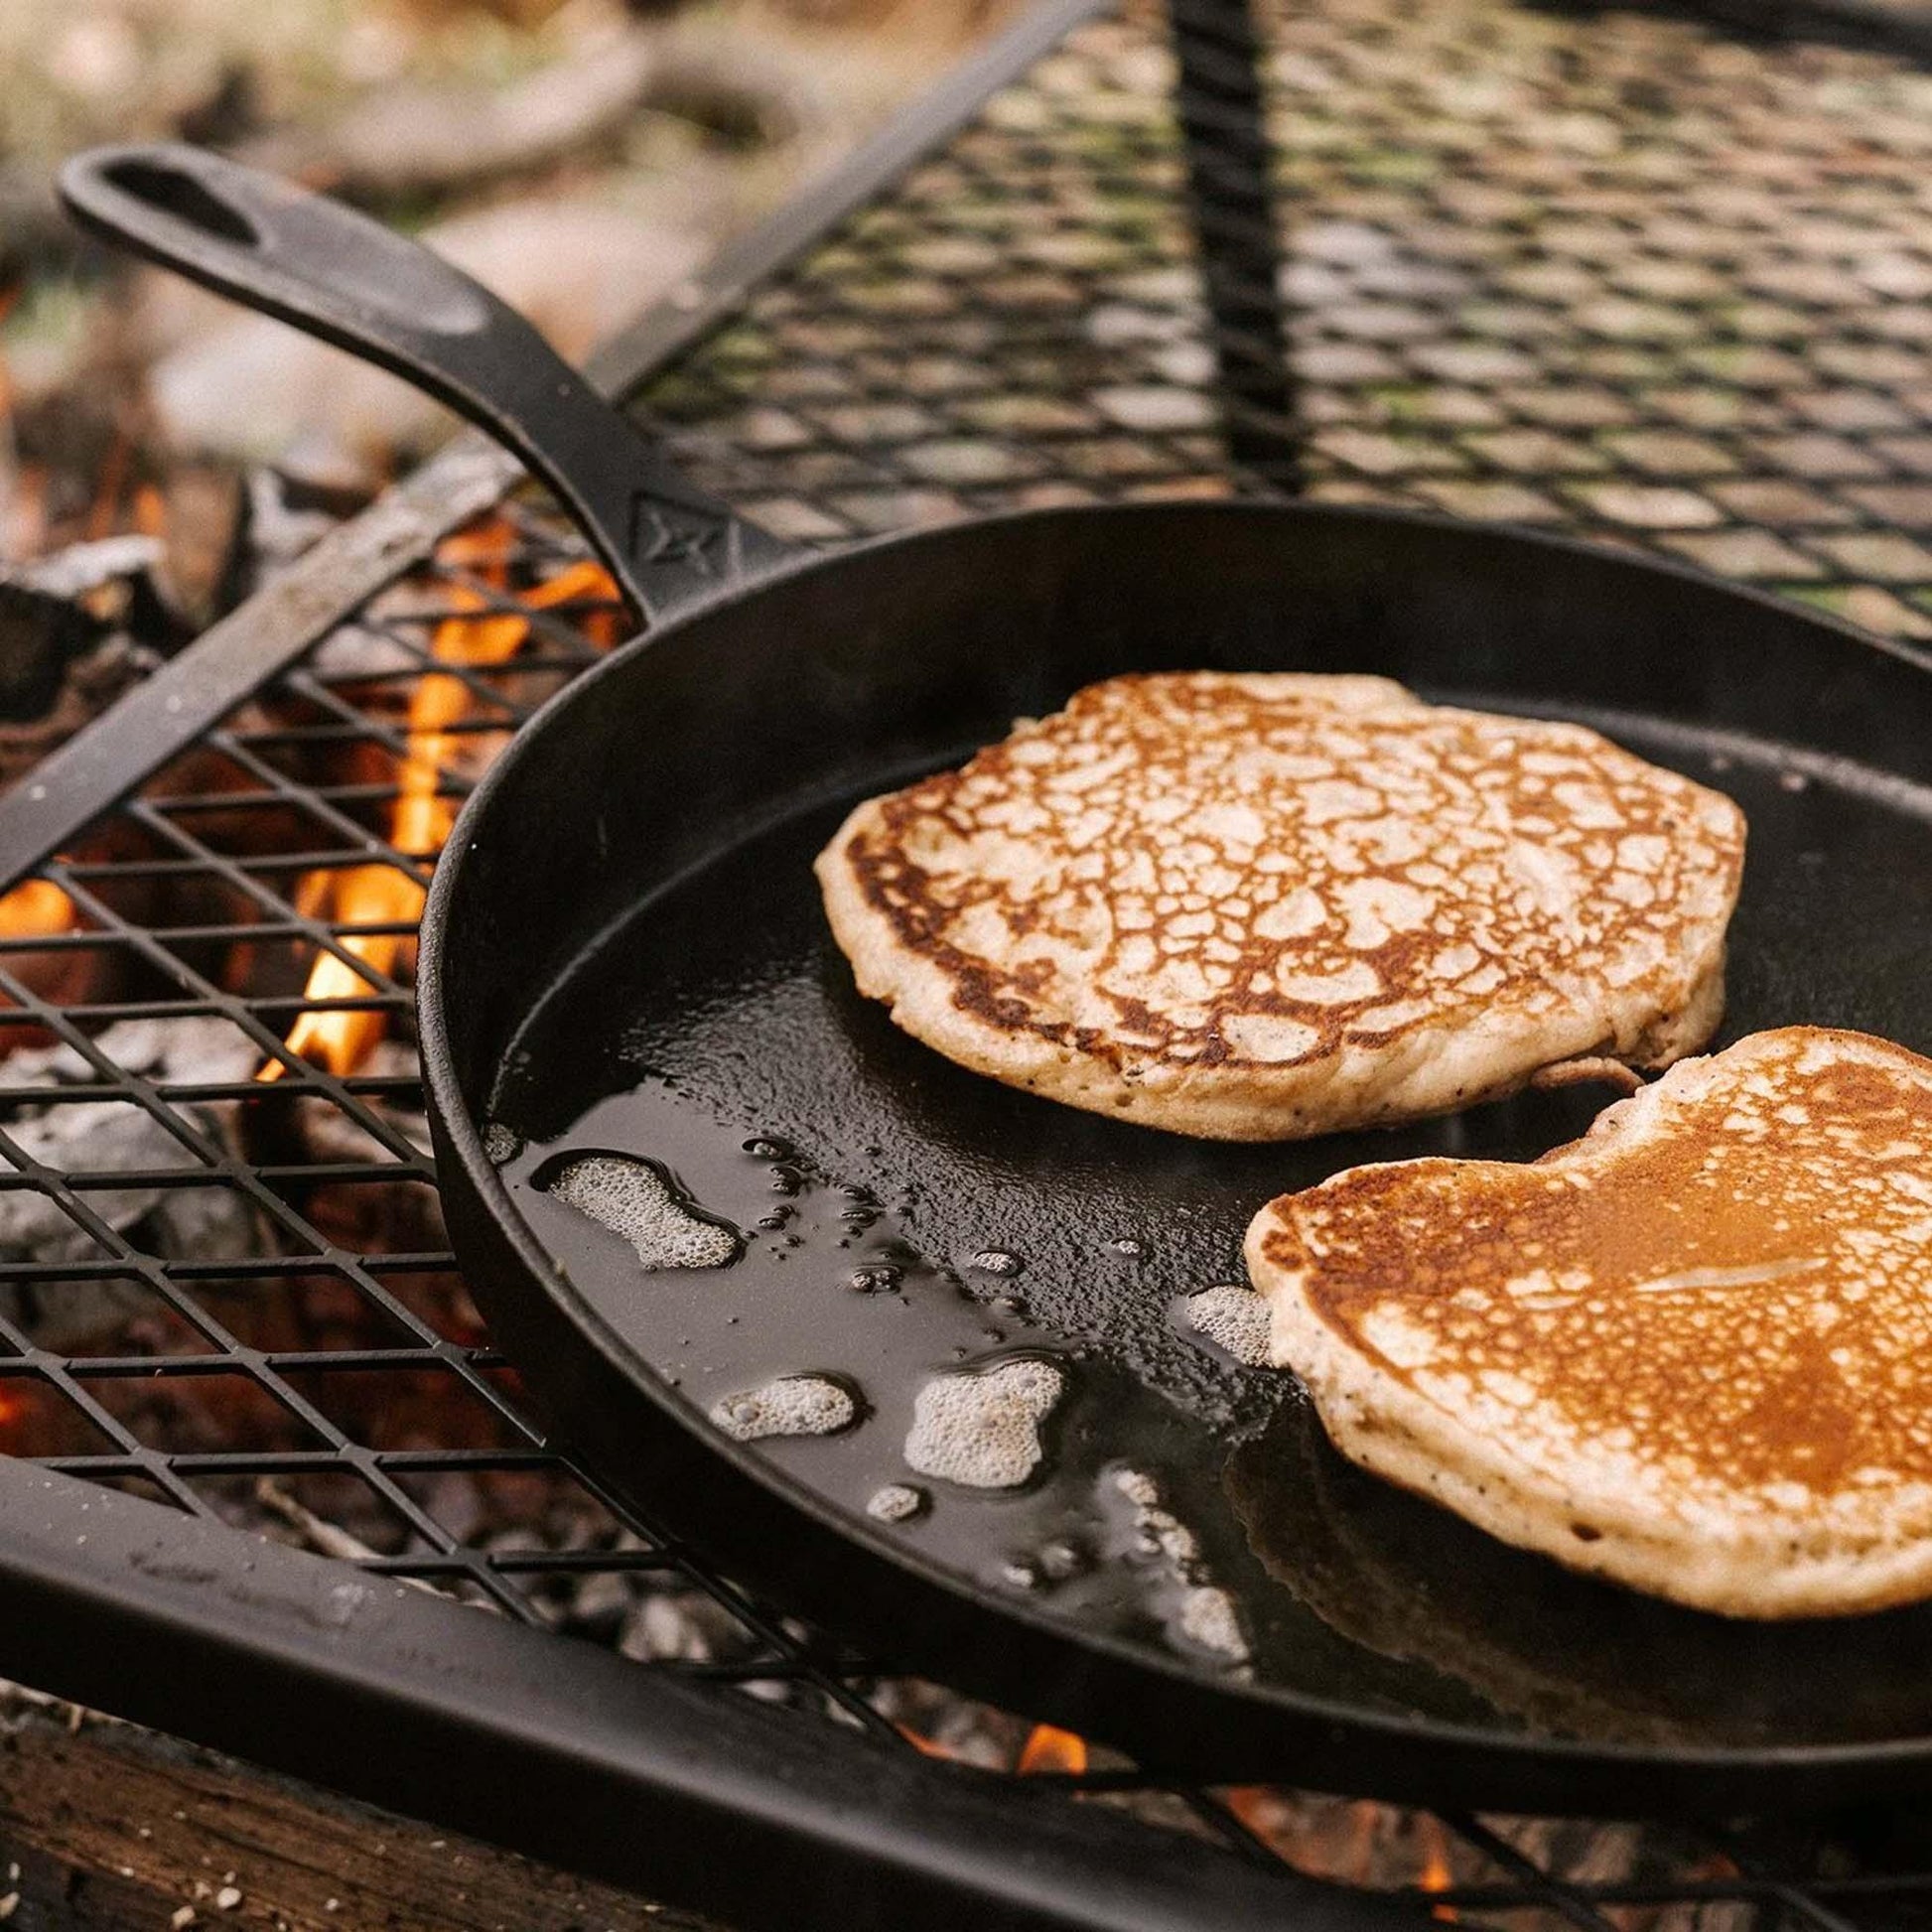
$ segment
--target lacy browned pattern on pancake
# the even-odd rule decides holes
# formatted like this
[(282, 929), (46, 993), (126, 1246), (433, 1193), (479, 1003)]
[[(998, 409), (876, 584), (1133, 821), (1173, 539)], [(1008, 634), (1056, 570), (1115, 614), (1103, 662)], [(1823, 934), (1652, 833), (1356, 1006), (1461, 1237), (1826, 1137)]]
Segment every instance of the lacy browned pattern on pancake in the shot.
[[(1078, 693), (1062, 712), (855, 815), (826, 856), (848, 876), (887, 948), (943, 975), (955, 1011), (981, 1028), (1105, 1063), (1129, 1082), (1172, 1071), (1308, 1067), (1348, 1050), (1393, 1057), (1422, 1031), (1476, 1016), (1517, 1037), (1493, 1064), (1420, 1107), (1449, 1105), (1583, 1052), (1659, 1062), (1700, 1042), (1717, 1010), (1689, 1039), (1672, 1028), (1717, 967), (1741, 861), (1742, 819), (1729, 802), (1578, 727), (1427, 706), (1384, 679), (1203, 674), (1118, 677)], [(870, 958), (877, 993), (901, 993), (886, 961)], [(926, 1012), (924, 1036), (949, 1051), (943, 1016)], [(1408, 1112), (1361, 1094), (1360, 1119)]]

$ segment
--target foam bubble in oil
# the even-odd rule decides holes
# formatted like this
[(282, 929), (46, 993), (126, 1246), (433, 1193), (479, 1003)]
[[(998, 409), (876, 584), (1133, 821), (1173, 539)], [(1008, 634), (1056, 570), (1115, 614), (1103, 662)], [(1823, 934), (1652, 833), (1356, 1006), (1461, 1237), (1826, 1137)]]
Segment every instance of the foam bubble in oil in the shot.
[(1182, 1597), (1177, 1618), (1178, 1630), (1188, 1641), (1235, 1665), (1248, 1662), (1250, 1652), (1235, 1601), (1229, 1592), (1216, 1585), (1189, 1586)]
[(1269, 1364), (1271, 1316), (1266, 1299), (1246, 1285), (1229, 1284), (1211, 1287), (1189, 1295), (1182, 1306), (1186, 1321), (1193, 1330), (1245, 1367), (1264, 1367)]
[(857, 1402), (849, 1389), (828, 1377), (810, 1374), (781, 1375), (759, 1389), (724, 1397), (710, 1410), (710, 1419), (728, 1435), (743, 1443), (769, 1437), (805, 1437), (833, 1435), (851, 1426), (858, 1416)]
[(1043, 1452), (1039, 1430), (1060, 1399), (1066, 1382), (1062, 1370), (1048, 1361), (1031, 1357), (1011, 1360), (989, 1370), (950, 1373), (936, 1377), (918, 1392), (903, 1453), (907, 1464), (922, 1474), (977, 1488), (1012, 1488), (1024, 1483), (1037, 1467)]
[(891, 1523), (906, 1522), (919, 1515), (926, 1507), (927, 1499), (924, 1492), (914, 1486), (900, 1483), (889, 1483), (876, 1490), (867, 1503), (867, 1514), (879, 1520)]
[(1164, 1504), (1159, 1484), (1145, 1472), (1124, 1468), (1115, 1473), (1114, 1487), (1132, 1508), (1138, 1554), (1158, 1561), (1181, 1592), (1171, 1622), (1171, 1635), (1177, 1635), (1185, 1644), (1211, 1653), (1225, 1665), (1240, 1666), (1248, 1663), (1251, 1654), (1234, 1596), (1206, 1574), (1199, 1537)]
[(541, 1182), (552, 1194), (629, 1243), (640, 1264), (647, 1270), (717, 1268), (737, 1260), (741, 1245), (735, 1230), (695, 1210), (660, 1168), (638, 1157), (594, 1152), (571, 1158)]

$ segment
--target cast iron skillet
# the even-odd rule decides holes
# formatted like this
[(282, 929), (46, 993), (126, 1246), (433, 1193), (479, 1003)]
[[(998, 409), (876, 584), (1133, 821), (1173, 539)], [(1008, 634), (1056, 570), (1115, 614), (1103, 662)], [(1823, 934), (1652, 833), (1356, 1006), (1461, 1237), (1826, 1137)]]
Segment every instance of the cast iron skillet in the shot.
[[(1922, 964), (1932, 947), (1932, 673), (1912, 654), (1780, 603), (1600, 549), (1421, 517), (1273, 505), (1157, 505), (1003, 516), (802, 558), (689, 488), (498, 303), (429, 255), (354, 214), (191, 150), (145, 148), (81, 156), (64, 186), (82, 220), (219, 289), (397, 369), (508, 441), (572, 507), (652, 627), (544, 708), (471, 798), (435, 883), (422, 932), (419, 1022), (446, 1210), (468, 1281), (554, 1429), (653, 1517), (899, 1670), (924, 1670), (1181, 1771), (1528, 1810), (1655, 1811), (1813, 1803), (1932, 1783), (1932, 1610), (1767, 1629), (1697, 1615), (1570, 1576), (1341, 1465), (1289, 1378), (1244, 1370), (1189, 1330), (1182, 1298), (1239, 1276), (1238, 1236), (1261, 1200), (1357, 1161), (1452, 1150), (1528, 1159), (1582, 1130), (1603, 1093), (1523, 1099), (1400, 1133), (1259, 1149), (1200, 1144), (1063, 1109), (967, 1074), (904, 1037), (855, 992), (819, 916), (808, 861), (851, 800), (957, 758), (1104, 674), (1161, 666), (1380, 671), (1477, 705), (1580, 719), (1739, 798), (1752, 846), (1733, 937), (1728, 1035), (1799, 1021), (1865, 1029), (1932, 1048)], [(1031, 1483), (993, 1492), (922, 1479), (923, 1512), (895, 1526), (866, 1513), (880, 1487), (911, 1480), (900, 1456), (919, 1391), (938, 1373), (993, 1371), (1015, 1356), (1047, 1358), (1064, 1380)], [(626, 1241), (572, 1206), (558, 1178), (589, 1153), (728, 1230), (733, 1265), (646, 1274)], [(860, 1419), (840, 1436), (737, 1443), (705, 1419), (717, 1400), (804, 1371), (839, 1381)]]

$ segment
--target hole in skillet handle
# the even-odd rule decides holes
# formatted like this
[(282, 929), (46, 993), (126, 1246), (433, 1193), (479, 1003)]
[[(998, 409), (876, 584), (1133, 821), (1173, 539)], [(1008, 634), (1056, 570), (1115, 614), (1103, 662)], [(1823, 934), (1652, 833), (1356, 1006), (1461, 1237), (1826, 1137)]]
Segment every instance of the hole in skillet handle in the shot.
[(355, 209), (185, 143), (142, 148), (91, 150), (72, 157), (61, 173), (61, 190), (70, 212), (99, 233), (244, 302), (365, 354), (401, 355), (422, 381), (420, 363), (461, 340), (511, 326), (508, 313), (451, 263)]
[(146, 206), (238, 246), (258, 249), (263, 241), (260, 230), (242, 211), (226, 203), (190, 176), (152, 162), (130, 158), (111, 164), (102, 173), (113, 188)]

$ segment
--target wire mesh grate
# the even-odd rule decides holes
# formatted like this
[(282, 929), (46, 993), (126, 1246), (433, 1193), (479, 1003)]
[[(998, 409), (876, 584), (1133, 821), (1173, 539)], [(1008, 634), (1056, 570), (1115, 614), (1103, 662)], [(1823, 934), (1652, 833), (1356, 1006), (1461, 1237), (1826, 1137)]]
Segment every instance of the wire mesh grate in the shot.
[[(1932, 633), (1932, 201), (1918, 176), (1932, 144), (1932, 77), (1858, 47), (1731, 43), (1680, 19), (1541, 14), (1486, 1), (1334, 0), (1262, 16), (1283, 249), (1267, 284), (1209, 293), (1189, 239), (1186, 153), (1169, 39), (1149, 14), (1092, 26), (636, 399), (700, 479), (783, 535), (828, 541), (1000, 507), (1278, 489), (1583, 529), (1783, 590), (1908, 639)], [(412, 937), (431, 864), (456, 802), (508, 733), (622, 630), (621, 613), (577, 541), (537, 506), (514, 501), (444, 545), (44, 871), (32, 914), (0, 937), (0, 1429), (16, 1453), (434, 1587), (671, 1669), (1011, 1770), (1032, 1726), (965, 1708), (932, 1687), (882, 1679), (615, 1508), (590, 1476), (547, 1449), (456, 1275), (437, 1211), (408, 1008)], [(1179, 1790), (1106, 1763), (1038, 1776), (1252, 1857), (1428, 1903), (1438, 1916), (1582, 1925), (1906, 1924), (1927, 1904), (1926, 1849), (1903, 1823), (1694, 1831), (1433, 1816), (1277, 1789)], [(1277, 302), (1288, 319), (1288, 389), (1247, 381), (1231, 439), (1223, 408), (1231, 361), (1265, 377), (1271, 346), (1254, 334)]]
[[(1897, 636), (1932, 636), (1931, 230), (1924, 189), (1932, 77), (1886, 55), (1838, 46), (1739, 45), (1656, 14), (1580, 18), (1472, 0), (1427, 9), (1356, 0), (1314, 9), (1273, 8), (1264, 20), (1278, 197), (1286, 215), (1274, 289), (1249, 291), (1249, 314), (1273, 299), (1287, 315), (1300, 427), (1278, 426), (1316, 499), (1402, 504), (1589, 532), (1775, 588)], [(756, 298), (743, 322), (651, 387), (644, 405), (716, 483), (791, 534), (842, 537), (1009, 504), (1252, 489), (1265, 480), (1226, 461), (1214, 378), (1223, 364), (1191, 253), (1168, 48), (1139, 20), (1092, 29), (805, 267)]]

